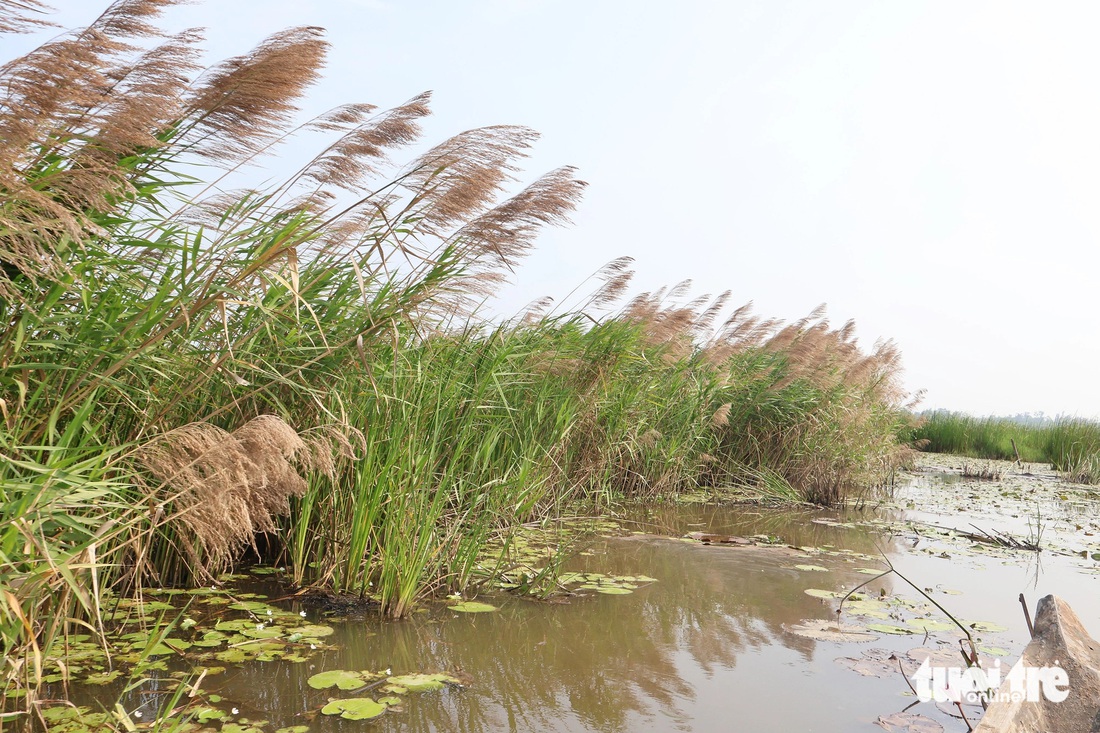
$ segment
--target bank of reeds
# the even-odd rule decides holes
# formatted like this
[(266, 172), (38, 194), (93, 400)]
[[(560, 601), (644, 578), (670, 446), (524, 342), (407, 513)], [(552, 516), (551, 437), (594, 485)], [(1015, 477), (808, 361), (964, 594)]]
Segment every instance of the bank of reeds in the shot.
[(1083, 419), (1061, 418), (1045, 424), (1034, 425), (1021, 423), (1008, 418), (988, 417), (979, 418), (963, 414), (938, 411), (923, 417), (912, 433), (912, 437), (924, 450), (983, 458), (1030, 462), (1049, 463), (1068, 480), (1085, 483), (1100, 483), (1100, 424)]
[[(62, 35), (0, 69), (0, 452), (0, 621), (7, 683), (35, 689), (57, 634), (74, 625), (96, 630), (103, 588), (206, 581), (252, 546), (289, 563), (297, 582), (375, 597), (388, 615), (401, 616), (426, 592), (464, 589), (487, 542), (514, 526), (581, 504), (595, 507), (722, 483), (785, 482), (810, 501), (836, 503), (847, 486), (883, 480), (896, 456), (899, 422), (905, 419), (896, 350), (888, 343), (861, 351), (850, 324), (833, 329), (819, 311), (792, 325), (760, 320), (744, 308), (725, 314), (726, 296), (686, 302), (683, 287), (621, 300), (629, 278), (626, 259), (605, 267), (602, 285), (582, 307), (552, 316), (535, 309), (503, 325), (480, 322), (474, 310), (528, 251), (540, 227), (564, 223), (584, 188), (568, 167), (546, 174), (510, 197), (502, 198), (535, 134), (520, 127), (490, 127), (461, 133), (397, 165), (390, 154), (419, 139), (418, 119), (429, 113), (427, 94), (389, 111), (351, 103), (294, 128), (294, 102), (317, 77), (326, 47), (316, 28), (288, 29), (243, 55), (198, 74), (195, 31), (164, 37), (153, 24), (165, 0), (119, 0), (88, 29)], [(330, 136), (324, 150), (281, 183), (263, 191), (233, 189), (234, 175), (298, 131)], [(0, 31), (16, 30), (30, 3), (0, 5)]]

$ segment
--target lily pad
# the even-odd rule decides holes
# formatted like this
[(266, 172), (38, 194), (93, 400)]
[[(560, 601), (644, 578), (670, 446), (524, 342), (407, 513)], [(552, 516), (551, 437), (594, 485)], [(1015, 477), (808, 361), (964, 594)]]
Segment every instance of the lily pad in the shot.
[(616, 586), (603, 586), (596, 588), (597, 592), (604, 594), (631, 594), (632, 590), (624, 587)]
[(805, 594), (818, 598), (825, 599), (837, 599), (842, 598), (844, 594), (839, 592), (813, 588), (803, 590)]
[(923, 618), (914, 618), (906, 621), (907, 625), (919, 630), (930, 632), (950, 630), (957, 627), (951, 622), (942, 620)]
[(867, 625), (867, 629), (883, 633), (895, 635), (910, 635), (916, 632), (912, 628), (890, 624), (873, 623)]
[(817, 565), (805, 564), (794, 565), (794, 568), (803, 571), (829, 572), (829, 569), (825, 567)]
[(230, 609), (247, 611), (255, 613), (264, 614), (269, 610), (274, 612), (276, 609), (267, 603), (260, 601), (240, 601), (229, 604)]
[(121, 675), (121, 670), (116, 669), (110, 671), (97, 673), (89, 675), (84, 681), (88, 684), (99, 685), (105, 685), (111, 683)]
[(294, 632), (301, 635), (302, 637), (314, 639), (331, 635), (334, 633), (333, 627), (321, 625), (314, 625), (310, 624), (295, 628)]
[(282, 629), (276, 626), (270, 626), (256, 625), (254, 628), (242, 630), (241, 633), (248, 638), (257, 639), (273, 639), (282, 637), (285, 633)]
[(868, 642), (879, 638), (862, 627), (850, 625), (838, 624), (830, 620), (816, 619), (818, 620), (808, 620), (798, 624), (786, 625), (786, 630), (801, 637), (822, 641), (847, 642)]
[(870, 600), (846, 601), (842, 607), (843, 612), (858, 616), (874, 618), (884, 620), (889, 618), (889, 614), (886, 609), (886, 606), (880, 601)]
[(360, 672), (341, 670), (331, 670), (313, 675), (307, 680), (307, 684), (314, 689), (322, 689), (335, 686), (343, 690), (349, 690), (356, 689), (365, 685), (367, 681)]
[(229, 714), (217, 708), (207, 706), (196, 709), (193, 714), (195, 720), (200, 723), (205, 723), (216, 720), (230, 720)]
[(250, 659), (250, 655), (245, 651), (239, 648), (232, 648), (214, 654), (214, 658), (222, 662), (229, 664), (237, 664), (242, 663)]
[(255, 629), (258, 623), (250, 619), (237, 619), (235, 620), (221, 621), (216, 624), (214, 628), (218, 631), (225, 632), (241, 632), (247, 629)]
[(355, 720), (363, 720), (377, 717), (386, 711), (386, 705), (381, 704), (370, 698), (352, 698), (341, 700), (334, 700), (323, 707), (320, 712), (325, 715), (339, 715), (342, 719)]
[(986, 632), (990, 633), (1003, 632), (1008, 630), (1007, 627), (995, 623), (978, 621), (970, 624), (970, 628), (980, 632)]
[(458, 683), (457, 679), (445, 674), (411, 674), (390, 677), (386, 679), (390, 684), (404, 688), (410, 692), (419, 692), (443, 688), (446, 683)]
[(489, 604), (471, 601), (460, 602), (460, 603), (448, 606), (449, 610), (465, 613), (475, 613), (490, 612), (498, 610), (496, 607)]
[(878, 718), (876, 725), (892, 733), (941, 733), (945, 730), (939, 723), (922, 715), (902, 712)]
[(907, 658), (918, 665), (928, 661), (931, 666), (948, 667), (956, 667), (964, 663), (958, 647), (952, 646), (945, 646), (936, 648), (920, 647), (909, 650), (906, 654)]
[(891, 650), (875, 648), (864, 651), (860, 658), (842, 657), (834, 660), (839, 664), (863, 676), (881, 678), (901, 674), (902, 672), (897, 656)]

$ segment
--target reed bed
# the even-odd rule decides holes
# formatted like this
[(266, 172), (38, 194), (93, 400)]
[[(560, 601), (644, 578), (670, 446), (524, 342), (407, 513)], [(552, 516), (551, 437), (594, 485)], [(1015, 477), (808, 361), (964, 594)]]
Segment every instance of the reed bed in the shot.
[[(0, 68), (0, 452), (0, 634), (4, 640), (6, 686), (24, 686), (29, 710), (42, 673), (42, 657), (68, 627), (97, 628), (102, 590), (205, 582), (252, 550), (288, 564), (297, 583), (376, 599), (386, 615), (401, 617), (425, 594), (467, 587), (488, 542), (506, 540), (510, 528), (581, 506), (599, 511), (625, 499), (652, 499), (705, 485), (757, 485), (819, 503), (841, 502), (848, 487), (884, 481), (901, 451), (896, 437), (908, 416), (893, 344), (860, 349), (851, 323), (834, 329), (820, 310), (790, 325), (756, 318), (747, 306), (728, 312), (726, 296), (688, 300), (686, 286), (628, 297), (629, 260), (614, 261), (599, 273), (602, 283), (579, 307), (549, 315), (541, 305), (505, 323), (483, 321), (475, 310), (523, 258), (541, 227), (566, 223), (584, 188), (570, 167), (549, 172), (508, 196), (535, 133), (520, 127), (489, 127), (460, 133), (399, 163), (395, 153), (420, 139), (418, 120), (430, 112), (426, 93), (390, 111), (352, 102), (299, 125), (294, 103), (318, 77), (327, 46), (316, 28), (290, 29), (208, 70), (197, 68), (197, 31), (165, 37), (154, 24), (165, 0), (115, 2), (90, 28), (62, 35)], [(283, 181), (264, 190), (233, 187), (240, 172), (296, 133), (328, 136), (322, 152)], [(0, 32), (15, 32), (39, 21), (34, 2), (0, 5)]]
[(1068, 480), (1091, 484), (1100, 483), (1100, 424), (1085, 419), (1061, 418), (1042, 424), (1025, 424), (1008, 418), (988, 417), (979, 418), (959, 413), (936, 412), (923, 417), (912, 432), (912, 438), (927, 451), (1004, 460), (1049, 463)]

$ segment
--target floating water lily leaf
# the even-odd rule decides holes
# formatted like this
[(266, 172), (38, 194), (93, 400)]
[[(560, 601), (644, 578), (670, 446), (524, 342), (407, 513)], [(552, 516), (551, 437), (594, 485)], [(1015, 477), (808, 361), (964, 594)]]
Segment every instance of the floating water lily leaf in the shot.
[(446, 683), (458, 684), (458, 679), (445, 674), (415, 674), (395, 676), (387, 678), (388, 683), (404, 688), (411, 692), (419, 692), (443, 688)]
[(285, 633), (279, 626), (267, 626), (260, 624), (256, 624), (253, 628), (241, 630), (241, 634), (252, 639), (273, 639), (282, 637)]
[(941, 733), (945, 730), (939, 723), (922, 715), (902, 712), (904, 713), (895, 713), (885, 717), (880, 716), (876, 722), (878, 726), (892, 733)]
[(804, 564), (794, 565), (794, 568), (799, 570), (806, 571), (829, 572), (829, 569), (825, 567), (817, 565)]
[(322, 689), (335, 686), (343, 690), (350, 690), (360, 688), (368, 682), (360, 672), (341, 670), (332, 670), (311, 676), (306, 683), (314, 689)]
[(597, 592), (604, 594), (631, 594), (632, 590), (628, 588), (619, 586), (601, 586), (596, 588)]
[(155, 656), (170, 655), (190, 648), (192, 644), (186, 641), (170, 638), (166, 638), (158, 643), (152, 643), (152, 639), (144, 644), (136, 643), (133, 648), (149, 656)]
[(236, 610), (240, 610), (263, 614), (270, 610), (273, 614), (276, 609), (265, 602), (259, 601), (240, 601), (229, 604), (229, 608)]
[(874, 677), (886, 677), (902, 673), (896, 654), (889, 650), (876, 648), (865, 650), (860, 658), (842, 657), (835, 659), (838, 664), (854, 671), (863, 676)]
[(275, 733), (308, 733), (310, 727), (306, 725), (298, 725), (296, 726), (292, 726), (280, 728), (275, 731)]
[(230, 715), (224, 711), (211, 707), (201, 707), (194, 710), (194, 719), (200, 723), (204, 723), (216, 720), (230, 720)]
[(839, 592), (820, 589), (811, 588), (803, 590), (805, 594), (818, 598), (825, 599), (837, 599), (842, 598), (844, 594)]
[(121, 670), (116, 669), (108, 672), (101, 672), (89, 675), (84, 681), (88, 684), (99, 685), (106, 685), (118, 678), (121, 674)]
[(842, 611), (848, 613), (859, 616), (881, 619), (888, 619), (889, 615), (886, 609), (886, 605), (880, 601), (870, 600), (859, 600), (853, 601), (849, 600), (843, 604)]
[(221, 729), (221, 733), (266, 733), (262, 726), (266, 721), (253, 725), (243, 720), (238, 723), (223, 723)]
[(210, 648), (219, 646), (225, 642), (225, 638), (224, 636), (220, 638), (213, 637), (200, 639), (191, 643), (194, 647)]
[(169, 603), (164, 601), (148, 601), (136, 599), (122, 599), (118, 604), (120, 608), (132, 608), (137, 609), (144, 613), (146, 612), (162, 610), (172, 610), (176, 607)]
[(897, 635), (910, 635), (915, 633), (914, 629), (897, 625), (874, 623), (866, 625), (869, 630), (876, 631), (883, 633)]
[(228, 593), (226, 589), (210, 588), (204, 587), (202, 588), (191, 589), (184, 592), (190, 595), (200, 596), (219, 595), (223, 595)]
[(370, 698), (352, 698), (341, 700), (335, 700), (322, 707), (321, 713), (327, 715), (339, 715), (342, 719), (355, 720), (363, 720), (377, 717), (385, 712), (386, 706), (377, 702)]
[(222, 621), (218, 622), (214, 627), (217, 631), (226, 632), (241, 632), (247, 629), (255, 629), (258, 623), (250, 619), (235, 619), (237, 620)]
[[(91, 709), (85, 706), (76, 707), (76, 706), (66, 705), (40, 709), (41, 716), (49, 723), (63, 723), (67, 721), (78, 721), (81, 727), (64, 726), (71, 731), (88, 731), (93, 730), (105, 724), (110, 716), (105, 713), (93, 713)], [(51, 726), (51, 730), (56, 729)]]
[(993, 646), (978, 645), (979, 651), (992, 656), (1008, 656), (1010, 652), (1004, 648)]
[(484, 603), (470, 601), (466, 601), (457, 604), (448, 606), (449, 610), (466, 613), (473, 613), (490, 612), (498, 610), (497, 607)]
[(885, 569), (865, 568), (855, 568), (855, 572), (868, 575), (880, 575), (887, 571)]
[(906, 624), (916, 629), (929, 632), (949, 630), (957, 627), (951, 622), (941, 620), (924, 618), (914, 618), (906, 621)]
[(980, 622), (974, 622), (969, 624), (970, 628), (980, 632), (985, 632), (994, 633), (1008, 631), (1007, 627), (991, 622)]
[(238, 664), (248, 660), (251, 656), (246, 652), (239, 648), (234, 648), (215, 653), (214, 656), (217, 660), (229, 664)]
[(334, 629), (330, 626), (318, 625), (305, 625), (294, 629), (295, 633), (299, 634), (303, 637), (316, 638), (328, 636), (334, 633)]
[(838, 624), (830, 620), (816, 619), (818, 620), (808, 620), (798, 624), (785, 626), (786, 630), (799, 636), (820, 641), (851, 642), (866, 642), (876, 640), (877, 636), (858, 626)]
[(379, 698), (378, 702), (389, 707), (394, 707), (402, 704), (402, 699), (398, 697), (392, 695)]

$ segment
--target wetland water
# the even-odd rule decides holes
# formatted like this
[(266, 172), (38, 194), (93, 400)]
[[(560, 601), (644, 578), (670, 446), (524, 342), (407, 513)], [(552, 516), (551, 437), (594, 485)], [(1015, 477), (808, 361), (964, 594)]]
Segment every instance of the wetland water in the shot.
[[(876, 721), (900, 712), (915, 701), (890, 652), (912, 673), (920, 663), (906, 653), (913, 649), (954, 650), (961, 635), (934, 607), (894, 575), (870, 583), (855, 613), (845, 612), (841, 620), (864, 633), (859, 643), (803, 632), (805, 621), (836, 619), (833, 592), (844, 592), (874, 577), (869, 570), (885, 568), (881, 552), (903, 573), (959, 619), (978, 624), (973, 632), (985, 654), (1011, 664), (1029, 638), (1017, 596), (1024, 592), (1031, 608), (1041, 595), (1057, 593), (1071, 604), (1094, 637), (1100, 635), (1100, 583), (1092, 553), (1100, 551), (1097, 502), (1083, 489), (1038, 476), (1007, 476), (1000, 482), (958, 480), (948, 463), (908, 479), (889, 502), (841, 511), (698, 505), (642, 509), (622, 521), (640, 534), (595, 539), (571, 570), (657, 578), (623, 595), (590, 594), (548, 604), (505, 595), (478, 598), (498, 606), (497, 612), (466, 614), (435, 607), (393, 623), (364, 618), (333, 622), (306, 608), (308, 621), (334, 627), (325, 647), (300, 663), (252, 661), (207, 678), (201, 686), (249, 721), (269, 721), (265, 729), (308, 724), (310, 731), (500, 731), (807, 731), (824, 732), (883, 731)], [(394, 674), (450, 672), (467, 684), (402, 697), (401, 706), (368, 723), (313, 715), (329, 698), (381, 693), (312, 689), (306, 680), (323, 670), (389, 670)], [(988, 533), (1007, 532), (1021, 540), (1038, 529), (1044, 551), (1038, 554), (975, 541), (949, 529), (976, 534), (973, 524)], [(683, 540), (687, 532), (779, 538), (784, 546), (729, 547)], [(908, 712), (935, 721), (913, 731), (966, 731), (964, 723), (931, 703), (919, 703)]]

